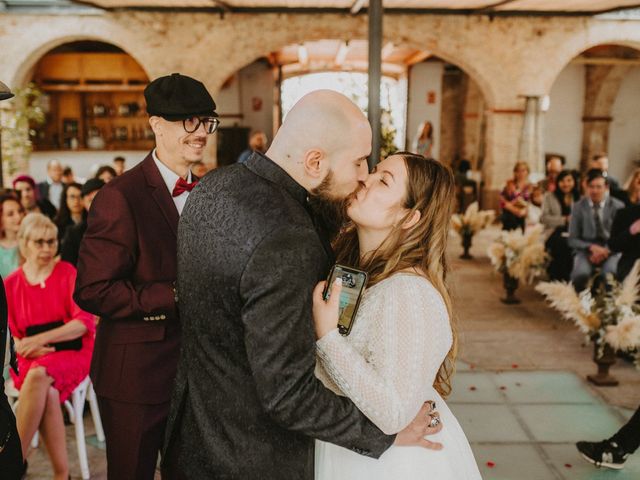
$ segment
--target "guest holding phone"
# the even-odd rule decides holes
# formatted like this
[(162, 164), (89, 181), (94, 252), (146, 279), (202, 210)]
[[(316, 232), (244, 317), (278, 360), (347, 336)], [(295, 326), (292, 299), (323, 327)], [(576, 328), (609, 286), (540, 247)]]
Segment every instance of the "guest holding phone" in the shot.
[(40, 430), (52, 463), (55, 480), (67, 479), (69, 474), (64, 423), (60, 406), (88, 374), (94, 341), (95, 323), (94, 316), (80, 309), (72, 299), (77, 271), (72, 265), (56, 259), (57, 243), (57, 228), (51, 220), (38, 212), (25, 216), (18, 233), (19, 248), (26, 262), (5, 280), (7, 298), (9, 327), (15, 339), (19, 374), (11, 372), (16, 388), (20, 391), (17, 424), (23, 456), (26, 460), (31, 440), (36, 431)]

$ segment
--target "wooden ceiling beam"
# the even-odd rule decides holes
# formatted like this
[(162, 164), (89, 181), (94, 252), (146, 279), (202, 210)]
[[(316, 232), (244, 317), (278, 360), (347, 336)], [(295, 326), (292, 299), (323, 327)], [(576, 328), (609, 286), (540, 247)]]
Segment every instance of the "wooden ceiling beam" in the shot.
[(412, 54), (405, 59), (404, 62), (407, 66), (411, 66), (418, 63), (422, 62), (430, 56), (431, 56), (431, 52), (426, 51), (422, 50), (423, 51), (418, 51)]

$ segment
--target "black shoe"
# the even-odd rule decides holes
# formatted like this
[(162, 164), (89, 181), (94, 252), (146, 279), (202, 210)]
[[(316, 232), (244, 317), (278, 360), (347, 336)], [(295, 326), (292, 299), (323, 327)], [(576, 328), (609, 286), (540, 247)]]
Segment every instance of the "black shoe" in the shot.
[(583, 441), (577, 442), (576, 447), (584, 459), (598, 467), (602, 466), (613, 469), (622, 469), (626, 460), (630, 454), (624, 451), (616, 442), (609, 440), (605, 440), (600, 442), (589, 442)]

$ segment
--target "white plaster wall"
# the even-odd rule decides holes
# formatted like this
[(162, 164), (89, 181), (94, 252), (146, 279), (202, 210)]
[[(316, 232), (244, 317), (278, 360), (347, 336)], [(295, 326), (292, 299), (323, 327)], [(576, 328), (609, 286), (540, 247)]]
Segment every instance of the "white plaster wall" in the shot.
[(30, 161), (30, 170), (29, 174), (38, 182), (46, 179), (46, 165), (49, 161), (54, 159), (59, 161), (64, 166), (71, 166), (74, 172), (75, 176), (81, 179), (91, 178), (99, 166), (106, 165), (112, 165), (113, 159), (117, 156), (123, 156), (126, 160), (126, 168), (130, 169), (144, 159), (148, 153), (147, 151), (42, 151), (32, 153)]
[[(256, 62), (240, 70), (239, 74), (240, 78), (240, 105), (244, 116), (241, 124), (255, 130), (260, 130), (266, 133), (269, 141), (273, 139), (273, 97), (275, 82), (270, 68), (264, 62)], [(253, 98), (261, 99), (263, 105), (259, 111), (254, 111), (253, 106)]]
[(624, 184), (634, 167), (634, 161), (640, 160), (640, 67), (635, 67), (627, 74), (622, 83), (612, 109), (613, 120), (610, 127), (609, 150), (610, 168), (611, 174)]
[[(413, 140), (416, 135), (419, 125), (425, 121), (431, 121), (434, 128), (434, 143), (433, 154), (435, 158), (439, 158), (440, 140), (440, 118), (442, 95), (442, 79), (444, 68), (444, 63), (440, 62), (424, 62), (413, 66), (409, 74), (409, 81), (408, 110), (406, 135), (407, 148), (410, 149)], [(435, 103), (431, 104), (427, 104), (427, 93), (433, 90), (436, 94)]]
[(585, 86), (585, 65), (569, 64), (559, 75), (550, 92), (550, 107), (544, 118), (544, 152), (563, 154), (566, 158), (568, 167), (579, 168), (580, 161), (582, 138), (582, 119), (584, 106)]
[(222, 124), (226, 126), (231, 126), (236, 123), (240, 124), (242, 121), (241, 117), (235, 116), (242, 113), (240, 102), (240, 77), (238, 73), (235, 73), (231, 78), (226, 87), (221, 89), (212, 95), (216, 104), (216, 109), (221, 117)]

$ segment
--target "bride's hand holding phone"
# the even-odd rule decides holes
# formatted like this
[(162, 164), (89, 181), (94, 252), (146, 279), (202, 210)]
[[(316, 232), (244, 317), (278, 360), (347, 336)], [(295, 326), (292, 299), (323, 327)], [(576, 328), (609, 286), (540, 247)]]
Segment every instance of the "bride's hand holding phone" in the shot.
[(313, 317), (315, 330), (317, 339), (320, 339), (333, 330), (338, 328), (340, 301), (340, 295), (342, 288), (342, 279), (337, 277), (332, 286), (328, 300), (324, 300), (324, 292), (327, 281), (322, 281), (316, 286), (313, 293)]

